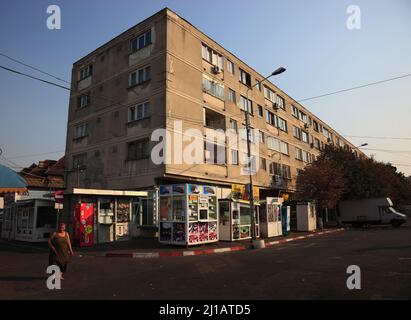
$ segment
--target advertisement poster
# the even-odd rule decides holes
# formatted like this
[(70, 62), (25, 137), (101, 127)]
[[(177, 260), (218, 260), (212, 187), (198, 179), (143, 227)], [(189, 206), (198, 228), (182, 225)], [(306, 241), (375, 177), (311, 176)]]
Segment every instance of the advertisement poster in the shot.
[(178, 195), (184, 195), (185, 193), (185, 185), (173, 185), (172, 188), (173, 194)]
[(169, 222), (160, 222), (160, 241), (171, 242), (171, 223)]
[(191, 194), (199, 194), (200, 192), (200, 187), (198, 185), (194, 185), (190, 184), (188, 186), (188, 193)]
[(169, 218), (171, 211), (171, 197), (167, 196), (162, 196), (164, 197), (160, 197), (160, 221), (165, 221), (169, 220)]
[(199, 227), (197, 222), (195, 223), (191, 223), (189, 224), (188, 237), (189, 243), (194, 243), (198, 242), (199, 234)]
[(216, 190), (215, 187), (205, 186), (203, 186), (203, 194), (210, 195), (214, 195), (216, 194)]
[(162, 195), (171, 195), (172, 193), (172, 186), (167, 186), (164, 185), (160, 186), (159, 194)]
[(94, 205), (90, 203), (80, 203), (76, 205), (73, 216), (74, 238), (75, 242), (81, 247), (92, 246), (94, 243)]
[(208, 239), (208, 223), (206, 222), (200, 222), (199, 225), (199, 241), (202, 242), (207, 241)]
[(208, 228), (209, 234), (209, 240), (217, 240), (218, 237), (217, 232), (217, 222), (209, 222)]
[(197, 221), (198, 219), (198, 196), (196, 195), (189, 195), (188, 200), (189, 198), (189, 220), (192, 221)]
[(248, 226), (242, 226), (240, 229), (240, 238), (245, 238), (250, 237), (250, 227)]
[(173, 241), (176, 242), (185, 242), (185, 224), (183, 223), (174, 223), (173, 226)]

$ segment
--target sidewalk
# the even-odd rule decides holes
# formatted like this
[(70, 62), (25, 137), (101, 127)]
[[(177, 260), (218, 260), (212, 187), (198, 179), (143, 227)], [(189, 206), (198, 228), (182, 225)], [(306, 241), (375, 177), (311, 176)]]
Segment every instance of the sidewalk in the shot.
[[(125, 241), (121, 241), (103, 244), (98, 244), (88, 248), (74, 248), (75, 252), (80, 255), (106, 257), (150, 258), (166, 257), (173, 256), (187, 256), (205, 254), (221, 253), (225, 252), (246, 250), (252, 248), (251, 239), (232, 242), (225, 242), (221, 241), (209, 244), (185, 247), (186, 246), (176, 246), (160, 244), (157, 238), (142, 238)], [(286, 236), (281, 236), (273, 238), (265, 238), (266, 247), (270, 247), (277, 245), (294, 241), (344, 230), (343, 228), (329, 228), (322, 231), (312, 232), (291, 232)]]

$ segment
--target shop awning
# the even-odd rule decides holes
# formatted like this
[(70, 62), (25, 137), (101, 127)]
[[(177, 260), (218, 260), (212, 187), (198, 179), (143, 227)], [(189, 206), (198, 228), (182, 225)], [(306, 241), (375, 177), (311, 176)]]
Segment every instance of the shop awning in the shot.
[(5, 166), (1, 165), (0, 166), (0, 194), (9, 193), (22, 193), (27, 191), (26, 182), (24, 178), (22, 177), (16, 172)]

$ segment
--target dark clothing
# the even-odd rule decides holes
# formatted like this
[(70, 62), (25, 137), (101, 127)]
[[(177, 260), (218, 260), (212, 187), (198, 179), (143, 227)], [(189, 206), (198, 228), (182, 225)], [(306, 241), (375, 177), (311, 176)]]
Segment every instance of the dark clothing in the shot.
[(49, 265), (58, 265), (62, 273), (66, 272), (69, 259), (69, 254), (70, 250), (69, 245), (69, 239), (66, 231), (65, 236), (61, 236), (57, 233), (56, 232), (51, 240), (51, 243), (55, 249), (57, 251), (55, 252), (50, 249), (49, 260)]

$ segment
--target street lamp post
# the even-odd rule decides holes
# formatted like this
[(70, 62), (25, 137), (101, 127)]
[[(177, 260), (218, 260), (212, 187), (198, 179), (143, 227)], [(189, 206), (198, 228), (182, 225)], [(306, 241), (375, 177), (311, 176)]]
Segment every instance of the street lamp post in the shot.
[[(269, 75), (261, 80), (256, 82), (255, 84), (247, 88), (246, 95), (247, 100), (246, 103), (247, 104), (245, 112), (245, 120), (247, 140), (247, 150), (248, 162), (249, 184), (249, 190), (248, 188), (250, 206), (251, 224), (251, 231), (252, 241), (256, 240), (256, 220), (254, 204), (253, 183), (251, 163), (251, 153), (250, 134), (251, 132), (250, 127), (250, 123), (248, 107), (249, 96), (249, 92), (252, 88), (266, 80), (271, 77), (282, 73), (286, 71), (282, 66), (274, 71)], [(257, 159), (254, 160), (257, 161)]]

